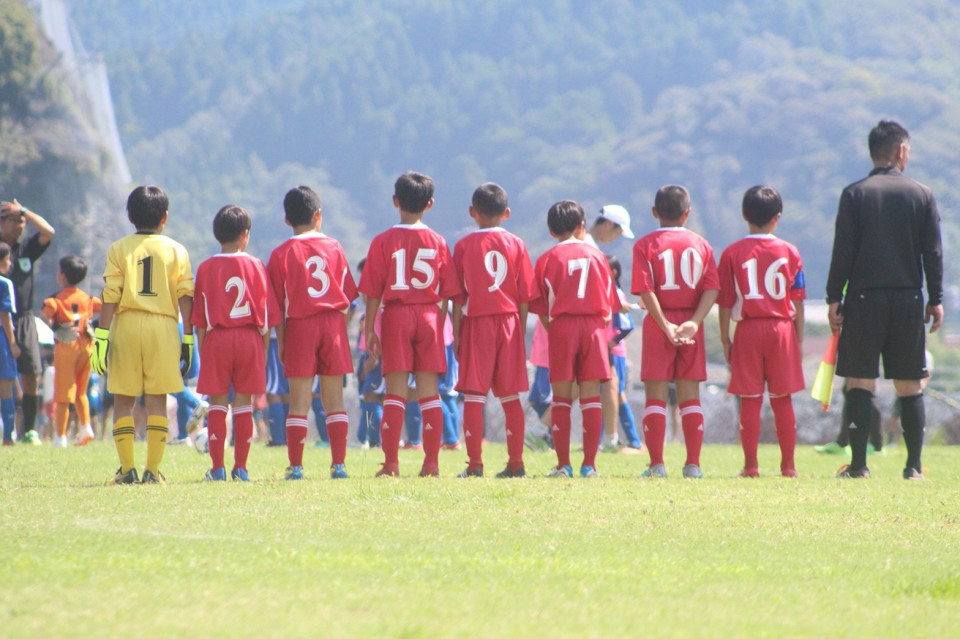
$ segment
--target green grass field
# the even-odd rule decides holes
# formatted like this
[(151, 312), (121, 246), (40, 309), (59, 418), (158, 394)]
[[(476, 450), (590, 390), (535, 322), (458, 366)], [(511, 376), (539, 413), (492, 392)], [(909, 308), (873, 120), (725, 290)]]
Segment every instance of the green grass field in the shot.
[(191, 448), (169, 448), (163, 464), (166, 486), (103, 486), (117, 465), (112, 445), (94, 444), (85, 449), (0, 448), (0, 637), (157, 637), (180, 636), (453, 637), (956, 637), (960, 631), (960, 448), (929, 447), (925, 453), (927, 481), (902, 481), (903, 449), (870, 458), (873, 479), (838, 481), (831, 476), (843, 459), (798, 449), (799, 480), (777, 478), (778, 453), (774, 447), (761, 448), (761, 479), (735, 480), (741, 461), (738, 446), (707, 446), (702, 457), (705, 480), (681, 480), (682, 447), (667, 446), (668, 481), (637, 479), (647, 457), (605, 454), (598, 458), (599, 480), (552, 480), (539, 476), (553, 465), (552, 453), (527, 454), (527, 480), (492, 479), (505, 461), (505, 447), (493, 445), (485, 453), (489, 478), (460, 480), (453, 476), (463, 467), (464, 452), (442, 452), (440, 480), (416, 479), (421, 454), (401, 451), (401, 479), (374, 479), (381, 452), (348, 451), (349, 481), (328, 480), (329, 451), (307, 450), (303, 482), (284, 482), (285, 451), (256, 445), (250, 456), (251, 484), (205, 484), (200, 481), (209, 461)]

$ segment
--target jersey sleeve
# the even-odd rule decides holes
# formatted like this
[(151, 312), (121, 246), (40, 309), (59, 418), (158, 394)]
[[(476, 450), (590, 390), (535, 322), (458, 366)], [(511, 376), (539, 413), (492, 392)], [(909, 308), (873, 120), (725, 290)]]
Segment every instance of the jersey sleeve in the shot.
[(207, 320), (205, 290), (205, 261), (198, 266), (195, 280), (194, 291), (194, 301), (190, 321), (191, 325), (198, 328), (209, 329)]
[(631, 278), (631, 293), (635, 295), (654, 291), (654, 285), (647, 258), (645, 252), (645, 246), (643, 237), (634, 244), (633, 253), (633, 260)]
[(535, 280), (534, 273), (529, 254), (525, 245), (521, 241), (519, 245), (519, 254), (517, 262), (517, 278), (519, 297), (518, 301), (521, 303), (533, 301), (540, 297), (540, 293), (536, 285)]
[[(41, 311), (48, 319), (55, 321), (57, 310), (57, 306), (55, 298), (51, 297), (45, 299), (43, 304)], [(7, 310), (5, 309), (0, 309), (1, 310)]]
[(463, 254), (466, 249), (465, 243), (461, 240), (455, 247), (452, 255), (452, 259), (455, 275), (461, 286), (460, 292), (450, 298), (454, 303), (461, 306), (467, 303), (468, 299), (466, 285), (464, 277), (464, 258)]
[(124, 279), (123, 262), (118, 252), (116, 243), (108, 251), (107, 259), (103, 276), (105, 284), (101, 294), (101, 298), (104, 303), (118, 304), (121, 299), (124, 287)]
[(702, 283), (701, 291), (720, 290), (720, 284), (717, 266), (712, 247), (704, 240), (704, 273)]
[(791, 252), (796, 264), (796, 273), (790, 291), (790, 300), (802, 300), (806, 299), (805, 279), (803, 269), (802, 259), (798, 251), (795, 247), (791, 247)]
[(445, 241), (441, 243), (439, 251), (439, 267), (440, 283), (438, 292), (441, 298), (448, 299), (453, 298), (463, 293), (463, 288), (457, 275), (449, 249)]
[(533, 284), (536, 297), (531, 300), (528, 308), (530, 313), (538, 315), (549, 315), (549, 300), (547, 291), (545, 267), (546, 265), (546, 254), (539, 257), (533, 270), (534, 274), (534, 280)]
[(194, 296), (194, 279), (188, 254), (185, 248), (177, 247), (179, 271), (177, 277), (177, 299)]
[(285, 290), (283, 283), (285, 272), (285, 266), (283, 262), (282, 247), (278, 247), (271, 255), (266, 267), (268, 278), (268, 283), (277, 307), (282, 313), (285, 308)]
[(732, 258), (729, 250), (725, 250), (721, 255), (720, 263), (718, 269), (718, 277), (720, 285), (717, 303), (720, 308), (732, 308), (735, 302), (736, 294), (732, 263)]
[(381, 245), (382, 240), (379, 235), (371, 242), (359, 285), (359, 291), (371, 299), (382, 299), (385, 285), (385, 279), (386, 267), (383, 252)]

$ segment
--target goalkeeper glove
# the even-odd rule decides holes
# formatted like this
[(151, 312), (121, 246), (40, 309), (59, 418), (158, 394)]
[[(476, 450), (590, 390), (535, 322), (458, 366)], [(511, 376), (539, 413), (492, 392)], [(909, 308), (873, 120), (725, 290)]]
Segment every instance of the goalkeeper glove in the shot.
[(107, 368), (107, 356), (109, 348), (109, 329), (97, 327), (94, 332), (94, 338), (93, 349), (90, 356), (91, 369), (101, 376), (105, 373)]
[(182, 341), (180, 359), (180, 371), (182, 376), (186, 377), (190, 369), (194, 350), (194, 335), (190, 333), (184, 335)]

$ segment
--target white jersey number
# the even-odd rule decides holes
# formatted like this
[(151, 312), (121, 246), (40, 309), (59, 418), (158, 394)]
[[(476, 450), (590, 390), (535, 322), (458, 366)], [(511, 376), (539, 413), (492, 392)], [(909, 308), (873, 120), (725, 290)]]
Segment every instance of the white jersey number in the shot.
[(406, 281), (406, 249), (399, 249), (392, 254), (395, 265), (395, 283), (390, 286), (391, 290), (409, 290), (411, 285), (415, 289), (421, 290), (430, 288), (433, 284), (435, 279), (435, 271), (430, 261), (435, 260), (437, 255), (437, 249), (419, 248), (411, 266), (412, 270), (423, 275), (423, 279), (412, 277), (409, 286)]
[(488, 288), (488, 292), (498, 291), (508, 275), (508, 264), (504, 255), (497, 250), (491, 250), (484, 255), (484, 265), (487, 272), (493, 279), (493, 283)]
[(245, 289), (245, 285), (242, 279), (236, 275), (227, 280), (225, 288), (225, 292), (229, 294), (232, 288), (237, 288), (236, 297), (233, 306), (230, 311), (229, 318), (239, 318), (251, 316), (251, 310), (249, 301), (244, 299)]
[(325, 269), (326, 265), (324, 260), (318, 256), (312, 256), (306, 262), (307, 267), (310, 272), (311, 277), (319, 281), (321, 286), (319, 290), (310, 285), (307, 288), (308, 295), (313, 298), (319, 298), (324, 296), (330, 289), (330, 278)]
[[(679, 267), (679, 275), (684, 284), (691, 289), (695, 289), (703, 273), (703, 261), (701, 256), (693, 247), (688, 247), (681, 253)], [(664, 274), (664, 282), (660, 290), (679, 290), (680, 286), (677, 282), (677, 275), (674, 252), (672, 248), (659, 253), (658, 258), (663, 262)]]
[(576, 258), (568, 260), (567, 275), (572, 276), (576, 270), (580, 271), (577, 293), (577, 299), (584, 299), (587, 287), (589, 271), (589, 258)]
[[(786, 276), (779, 269), (788, 262), (787, 258), (779, 258), (770, 264), (764, 273), (764, 287), (768, 296), (773, 299), (778, 300), (784, 299), (787, 293), (787, 283)], [(747, 272), (748, 290), (744, 295), (744, 299), (764, 299), (764, 295), (759, 292), (758, 279), (758, 266), (756, 258), (751, 258), (742, 264), (742, 269)]]

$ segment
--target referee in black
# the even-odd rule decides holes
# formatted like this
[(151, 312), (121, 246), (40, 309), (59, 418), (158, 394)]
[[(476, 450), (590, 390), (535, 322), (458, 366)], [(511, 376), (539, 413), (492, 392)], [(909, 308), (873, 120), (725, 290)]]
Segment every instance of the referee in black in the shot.
[[(937, 331), (943, 322), (942, 291), (942, 259), (940, 221), (934, 197), (930, 188), (902, 175), (911, 154), (908, 130), (893, 121), (882, 121), (868, 134), (869, 149), (874, 168), (867, 177), (846, 187), (841, 194), (835, 226), (835, 236), (826, 292), (831, 328), (841, 329), (836, 373), (847, 378), (846, 404), (849, 412), (852, 461), (837, 477), (869, 478), (866, 460), (874, 388), (882, 355), (885, 378), (892, 379), (902, 407), (901, 422), (908, 456), (903, 474), (904, 479), (922, 479), (921, 460), (925, 421), (921, 380), (928, 376), (925, 360), (925, 323), (931, 322), (930, 333)], [(923, 301), (924, 278), (928, 299)]]

